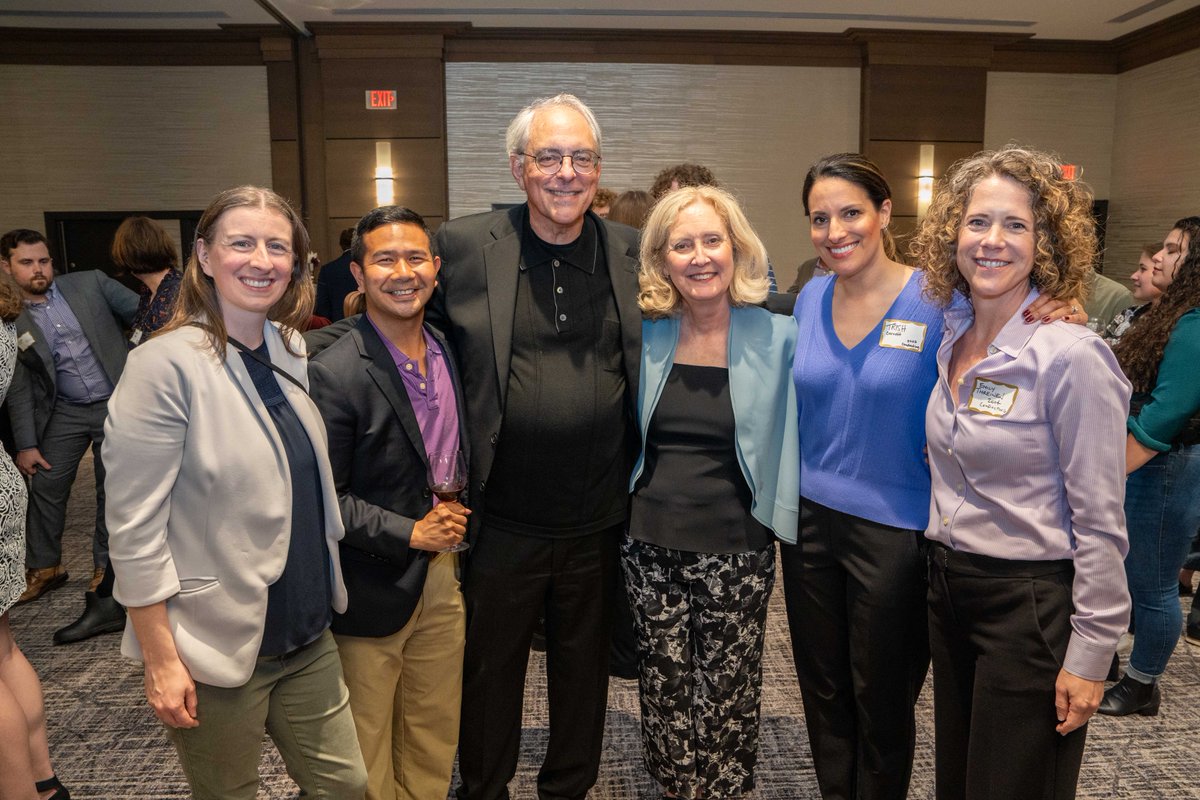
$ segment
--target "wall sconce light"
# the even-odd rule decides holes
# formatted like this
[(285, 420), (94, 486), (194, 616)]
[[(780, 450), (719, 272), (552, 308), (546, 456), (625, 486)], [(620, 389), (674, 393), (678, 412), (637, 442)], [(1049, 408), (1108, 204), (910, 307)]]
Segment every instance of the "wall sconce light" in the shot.
[(376, 142), (375, 192), (377, 206), (393, 205), (395, 201), (395, 183), (392, 165), (392, 155), (390, 142)]
[(934, 179), (934, 145), (924, 143), (920, 147), (918, 179), (917, 214), (918, 219), (923, 218), (927, 212), (932, 198)]

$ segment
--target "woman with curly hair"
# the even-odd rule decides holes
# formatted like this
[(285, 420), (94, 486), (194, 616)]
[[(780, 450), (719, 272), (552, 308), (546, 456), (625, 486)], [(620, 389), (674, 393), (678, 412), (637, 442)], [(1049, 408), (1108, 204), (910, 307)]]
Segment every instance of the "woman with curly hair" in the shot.
[(1200, 358), (1200, 216), (1178, 220), (1154, 258), (1153, 283), (1164, 291), (1157, 304), (1134, 323), (1113, 351), (1135, 390), (1128, 420), (1126, 455), (1127, 481), (1125, 507), (1129, 533), (1129, 552), (1124, 566), (1135, 608), (1136, 636), (1125, 674), (1118, 683), (1106, 691), (1099, 713), (1118, 716), (1157, 714), (1160, 703), (1159, 680), (1177, 643), (1182, 623), (1177, 578), (1200, 520), (1200, 382), (1195, 379), (1195, 365)]
[(1120, 564), (1127, 548), (1122, 508), (1125, 410), (1130, 390), (1111, 351), (1096, 333), (1075, 325), (1025, 326), (1021, 313), (1043, 293), (1075, 297), (1083, 295), (1097, 251), (1089, 190), (1063, 177), (1060, 164), (1046, 154), (1014, 147), (978, 154), (955, 165), (943, 180), (912, 247), (927, 273), (927, 295), (946, 306), (944, 336), (937, 353), (938, 378), (927, 407), (926, 428), (932, 484), (930, 512), (929, 630), (934, 676), (937, 798), (1073, 798), (1089, 719), (1099, 703), (1106, 673), (1130, 610)]

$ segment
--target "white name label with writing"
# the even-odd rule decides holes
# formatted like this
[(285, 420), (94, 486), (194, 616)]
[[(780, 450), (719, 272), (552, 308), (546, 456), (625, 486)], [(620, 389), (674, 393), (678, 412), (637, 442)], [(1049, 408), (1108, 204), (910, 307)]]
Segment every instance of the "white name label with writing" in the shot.
[(922, 352), (925, 341), (927, 329), (926, 324), (913, 321), (898, 319), (885, 319), (879, 343), (881, 347), (886, 347), (914, 352)]
[(1011, 411), (1018, 393), (1018, 387), (977, 377), (974, 381), (968, 406), (970, 410), (998, 417), (1004, 416)]

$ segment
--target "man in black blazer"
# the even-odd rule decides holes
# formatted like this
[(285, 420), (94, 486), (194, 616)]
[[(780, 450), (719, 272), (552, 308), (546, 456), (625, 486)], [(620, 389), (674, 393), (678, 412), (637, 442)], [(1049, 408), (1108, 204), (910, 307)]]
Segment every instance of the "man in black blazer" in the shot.
[(457, 554), (443, 550), (462, 541), (469, 512), (457, 501), (434, 503), (427, 478), (428, 453), (465, 450), (458, 379), (445, 341), (423, 324), (424, 309), (435, 286), (440, 261), (431, 253), (429, 233), (421, 216), (405, 208), (393, 206), (373, 210), (358, 223), (352, 245), (352, 273), (365, 293), (367, 310), (347, 334), (316, 355), (310, 363), (310, 390), (327, 426), (330, 458), (346, 532), (339, 548), (349, 607), (332, 620), (359, 738), (368, 772), (368, 800), (446, 797), (457, 743), (465, 616), (457, 575)]
[(90, 445), (93, 449), (96, 478), (96, 521), (93, 542), (94, 571), (91, 589), (100, 582), (107, 559), (107, 528), (105, 524), (104, 471), (101, 451), (108, 399), (122, 373), (129, 347), (124, 331), (131, 325), (138, 303), (137, 295), (100, 271), (88, 270), (56, 276), (44, 235), (31, 229), (16, 229), (0, 237), (0, 266), (14, 279), (25, 301), (25, 309), (15, 321), (19, 352), (7, 402), (17, 452), (14, 463), (30, 480), (26, 544), (27, 589), (18, 602), (30, 602), (68, 579), (61, 561), (67, 499), (79, 464)]
[(535, 101), (514, 118), (507, 136), (511, 172), (528, 199), (516, 208), (457, 219), (443, 225), (435, 240), (444, 263), (429, 311), (430, 323), (444, 331), (461, 367), (471, 449), (469, 551), (463, 584), (468, 609), (459, 759), (462, 800), (504, 799), (517, 762), (524, 680), (531, 638), (539, 615), (545, 618), (550, 725), (548, 750), (537, 781), (540, 800), (583, 798), (597, 777), (606, 706), (609, 620), (618, 542), (626, 524), (640, 352), (641, 317), (637, 304), (637, 233), (630, 227), (605, 222), (588, 211), (600, 177), (600, 130), (591, 111), (571, 94)]

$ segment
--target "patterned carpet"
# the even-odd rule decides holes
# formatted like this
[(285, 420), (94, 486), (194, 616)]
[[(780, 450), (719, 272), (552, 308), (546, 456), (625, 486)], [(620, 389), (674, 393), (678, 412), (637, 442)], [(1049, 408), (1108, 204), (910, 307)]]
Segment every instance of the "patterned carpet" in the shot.
[[(42, 677), (46, 698), (54, 767), (77, 799), (185, 798), (189, 795), (175, 758), (143, 697), (140, 669), (119, 655), (119, 635), (102, 636), (76, 645), (52, 647), (51, 632), (78, 616), (90, 571), (90, 521), (94, 516), (91, 459), (83, 464), (72, 501), (67, 542), (70, 583), (35, 603), (13, 609), (11, 616), (16, 638)], [(1200, 800), (1200, 763), (1196, 752), (1200, 718), (1200, 650), (1181, 641), (1162, 683), (1163, 707), (1158, 717), (1098, 718), (1091, 725), (1079, 793), (1080, 798)], [(760, 800), (796, 800), (818, 796), (790, 656), (781, 592), (778, 583), (771, 606), (767, 639), (762, 741), (756, 791), (748, 796)], [(636, 684), (615, 679), (610, 691), (605, 747), (599, 780), (590, 797), (594, 800), (638, 800), (659, 796), (641, 765)], [(525, 726), (518, 774), (510, 789), (517, 800), (536, 797), (535, 777), (546, 742), (547, 715), (542, 655), (532, 654), (525, 706)], [(933, 798), (931, 685), (927, 684), (918, 715), (918, 747), (910, 798)], [(264, 747), (260, 798), (292, 798), (298, 793), (269, 742)]]

